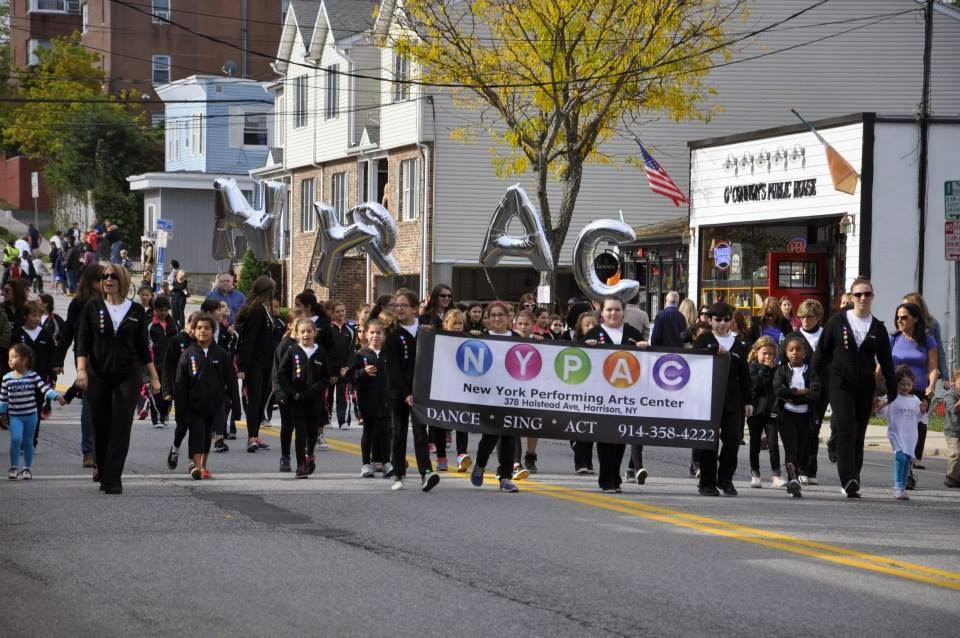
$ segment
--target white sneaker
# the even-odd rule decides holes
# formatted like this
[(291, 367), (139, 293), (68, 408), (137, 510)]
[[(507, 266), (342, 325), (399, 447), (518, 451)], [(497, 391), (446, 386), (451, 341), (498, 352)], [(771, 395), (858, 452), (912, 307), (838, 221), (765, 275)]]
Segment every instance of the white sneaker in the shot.
[(771, 479), (772, 487), (777, 488), (781, 488), (785, 487), (786, 483), (779, 475), (774, 475)]
[(361, 474), (361, 478), (371, 478), (375, 476), (373, 466), (369, 464), (362, 465)]
[(761, 479), (759, 476), (751, 476), (750, 487), (753, 488), (762, 488), (762, 484)]
[(325, 439), (324, 435), (319, 435), (317, 443), (317, 448), (321, 450), (328, 450), (329, 446)]
[(393, 476), (394, 472), (394, 466), (388, 462), (383, 464), (383, 478), (389, 478)]
[(908, 495), (907, 495), (905, 490), (901, 489), (893, 489), (895, 500), (910, 500)]
[(156, 429), (163, 429), (165, 426), (166, 425), (162, 422), (157, 421), (159, 422), (153, 424), (153, 427)]
[(818, 481), (816, 477), (806, 477), (807, 479), (807, 484), (810, 485), (818, 485)]
[(396, 491), (404, 489), (403, 483), (402, 479), (395, 477), (391, 486), (391, 490)]
[(808, 485), (809, 483), (809, 478), (805, 475), (799, 475), (798, 479), (802, 486), (803, 485)]

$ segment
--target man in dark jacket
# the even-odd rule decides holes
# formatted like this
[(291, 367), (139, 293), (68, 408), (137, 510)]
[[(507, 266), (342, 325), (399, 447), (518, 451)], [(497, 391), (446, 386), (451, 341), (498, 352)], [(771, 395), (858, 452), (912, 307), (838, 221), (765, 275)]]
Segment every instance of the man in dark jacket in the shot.
[(650, 346), (683, 347), (684, 338), (683, 334), (688, 328), (686, 320), (679, 311), (678, 306), (680, 300), (677, 291), (669, 291), (665, 299), (666, 306), (656, 315), (651, 338)]

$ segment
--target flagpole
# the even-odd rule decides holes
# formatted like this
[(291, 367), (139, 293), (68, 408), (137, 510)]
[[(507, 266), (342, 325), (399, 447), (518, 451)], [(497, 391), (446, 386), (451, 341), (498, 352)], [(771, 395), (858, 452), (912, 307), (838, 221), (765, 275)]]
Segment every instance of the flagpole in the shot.
[(814, 134), (823, 145), (829, 146), (829, 144), (810, 123), (801, 116), (796, 110), (791, 108), (790, 110), (802, 123), (808, 127), (810, 131)]

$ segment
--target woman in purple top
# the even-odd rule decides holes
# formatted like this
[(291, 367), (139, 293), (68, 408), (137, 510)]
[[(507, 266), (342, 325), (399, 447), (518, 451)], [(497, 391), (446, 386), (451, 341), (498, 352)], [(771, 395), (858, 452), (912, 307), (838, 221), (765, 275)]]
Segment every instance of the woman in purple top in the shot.
[[(902, 303), (896, 310), (895, 319), (897, 330), (890, 338), (894, 366), (905, 364), (910, 367), (915, 377), (914, 392), (921, 400), (929, 402), (933, 397), (938, 375), (938, 356), (936, 339), (928, 334), (922, 310), (914, 303)], [(923, 469), (921, 462), (927, 428), (926, 423), (918, 423), (919, 435), (914, 460), (914, 468)]]

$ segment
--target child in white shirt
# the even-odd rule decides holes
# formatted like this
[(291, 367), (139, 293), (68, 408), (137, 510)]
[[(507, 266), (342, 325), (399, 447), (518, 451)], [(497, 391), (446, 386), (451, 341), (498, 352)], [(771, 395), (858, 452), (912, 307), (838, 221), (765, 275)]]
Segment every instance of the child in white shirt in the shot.
[(909, 500), (905, 490), (918, 438), (917, 424), (921, 416), (927, 412), (927, 402), (921, 400), (912, 393), (915, 377), (908, 365), (897, 366), (895, 375), (898, 397), (892, 402), (883, 406), (878, 412), (880, 416), (888, 418), (887, 432), (894, 454), (894, 497), (898, 500)]

